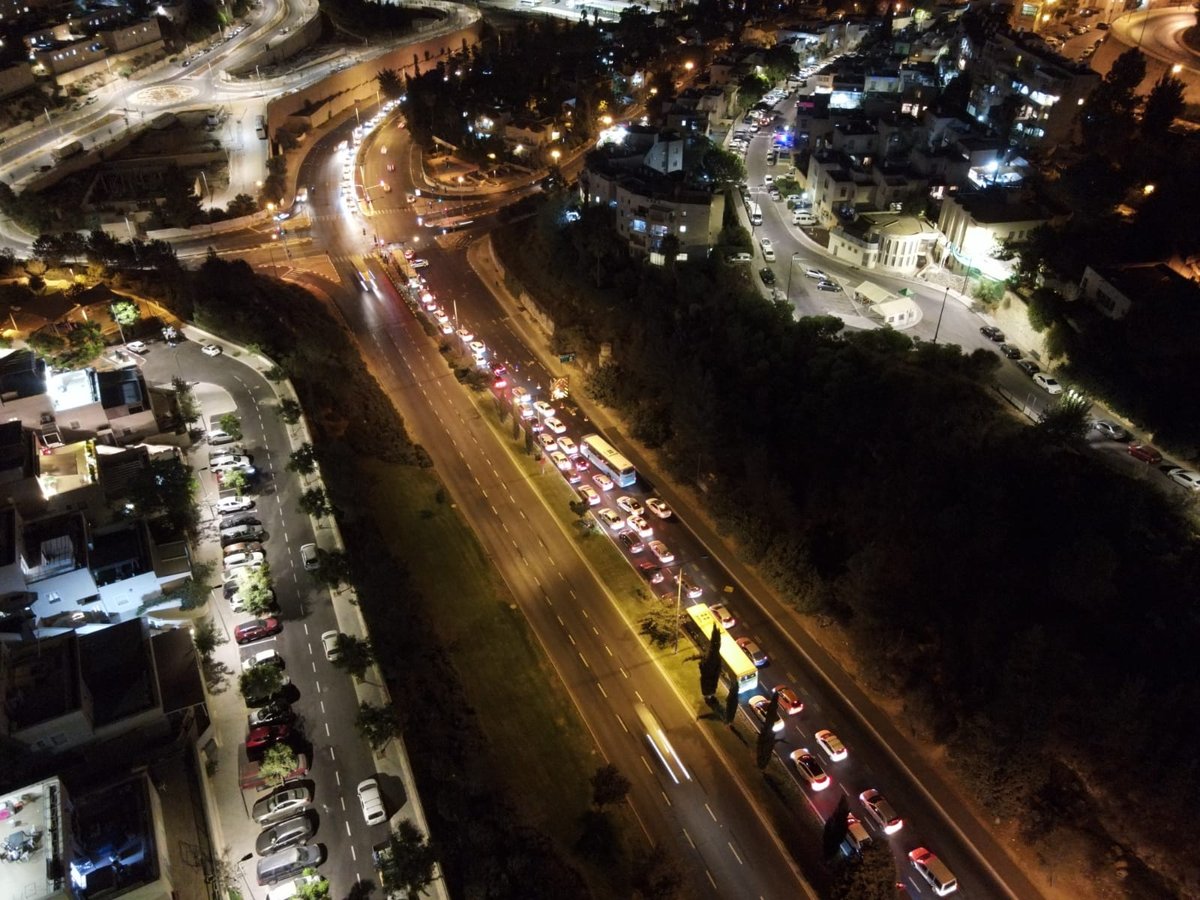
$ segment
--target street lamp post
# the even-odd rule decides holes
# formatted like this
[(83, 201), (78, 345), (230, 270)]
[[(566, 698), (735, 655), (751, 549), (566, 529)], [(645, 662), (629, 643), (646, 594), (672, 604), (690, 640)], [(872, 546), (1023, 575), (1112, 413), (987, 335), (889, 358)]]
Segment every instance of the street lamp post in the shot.
[(935, 329), (935, 333), (933, 337), (932, 342), (936, 345), (940, 330), (940, 326), (946, 305), (949, 289), (948, 284), (945, 289), (939, 312), (939, 314)]
[(786, 292), (786, 299), (790, 304), (790, 288), (795, 259), (802, 254), (798, 253), (793, 253), (790, 258), (789, 269)]
[(682, 563), (677, 574), (677, 591), (674, 628), (675, 636), (675, 640), (673, 653), (677, 655), (679, 647), (680, 618), (681, 612), (683, 574), (684, 568)]

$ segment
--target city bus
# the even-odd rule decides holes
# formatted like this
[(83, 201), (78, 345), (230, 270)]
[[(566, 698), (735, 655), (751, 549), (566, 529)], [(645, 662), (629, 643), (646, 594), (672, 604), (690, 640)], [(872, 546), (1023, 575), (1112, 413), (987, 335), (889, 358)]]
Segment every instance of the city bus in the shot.
[(686, 608), (687, 618), (684, 622), (685, 629), (701, 652), (705, 652), (709, 645), (714, 625), (721, 634), (720, 647), (720, 654), (726, 674), (737, 687), (739, 694), (755, 689), (758, 684), (758, 672), (753, 662), (716, 619), (708, 607), (703, 604), (697, 604)]
[(679, 785), (681, 777), (689, 781), (693, 779), (667, 737), (664, 728), (650, 709), (644, 703), (637, 703), (635, 709), (644, 731), (646, 739), (651, 748), (675, 783)]
[(581, 451), (584, 456), (618, 485), (622, 487), (630, 487), (636, 483), (637, 475), (634, 465), (601, 437), (594, 433), (581, 438)]

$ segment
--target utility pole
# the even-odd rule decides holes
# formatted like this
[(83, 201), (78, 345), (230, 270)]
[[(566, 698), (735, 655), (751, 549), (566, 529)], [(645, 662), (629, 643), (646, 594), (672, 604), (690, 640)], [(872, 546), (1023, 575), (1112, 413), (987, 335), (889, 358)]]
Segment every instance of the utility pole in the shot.
[(683, 572), (683, 567), (681, 563), (677, 576), (677, 591), (675, 615), (674, 629), (675, 633), (675, 640), (673, 653), (677, 655), (679, 647), (679, 636), (682, 594)]

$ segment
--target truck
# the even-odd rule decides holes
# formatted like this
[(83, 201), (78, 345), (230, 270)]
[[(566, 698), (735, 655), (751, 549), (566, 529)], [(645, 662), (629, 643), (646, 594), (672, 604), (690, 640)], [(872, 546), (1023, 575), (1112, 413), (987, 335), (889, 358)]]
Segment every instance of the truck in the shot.
[(71, 140), (58, 145), (53, 148), (51, 152), (52, 158), (55, 162), (60, 162), (76, 155), (82, 152), (84, 148), (80, 140)]
[[(272, 787), (267, 778), (262, 775), (260, 770), (261, 766), (260, 762), (250, 760), (242, 743), (239, 755), (239, 785), (244, 790), (261, 790)], [(306, 754), (297, 753), (297, 767), (285, 777), (285, 781), (304, 777), (309, 772)]]

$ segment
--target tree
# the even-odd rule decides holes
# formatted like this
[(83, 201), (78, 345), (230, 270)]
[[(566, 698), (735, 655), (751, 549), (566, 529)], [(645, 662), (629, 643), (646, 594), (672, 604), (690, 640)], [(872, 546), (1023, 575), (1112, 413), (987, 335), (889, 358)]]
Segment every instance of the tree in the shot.
[(291, 454), (286, 468), (290, 471), (305, 475), (311, 474), (316, 468), (316, 456), (315, 449), (311, 443), (305, 442)]
[(347, 672), (361, 681), (375, 660), (370, 642), (345, 633), (339, 633), (337, 640), (337, 656), (333, 662), (334, 667)]
[(128, 500), (133, 506), (133, 513), (149, 518), (164, 517), (171, 528), (178, 531), (190, 531), (194, 529), (198, 520), (195, 498), (198, 483), (192, 470), (180, 460), (172, 458), (152, 460), (149, 466), (137, 472), (128, 486)]
[(703, 169), (705, 173), (711, 180), (713, 184), (723, 187), (739, 183), (745, 179), (746, 173), (744, 162), (735, 154), (714, 145), (705, 152), (703, 159)]
[(389, 706), (378, 706), (362, 702), (355, 723), (359, 733), (369, 744), (376, 753), (382, 751), (390, 741), (402, 733), (402, 723), (396, 710)]
[(779, 702), (778, 692), (774, 692), (771, 696), (763, 723), (761, 725), (756, 744), (756, 761), (759, 768), (765, 770), (772, 757), (776, 741), (774, 727), (779, 718), (778, 708)]
[[(323, 877), (319, 877), (311, 881), (305, 880), (298, 884), (294, 900), (329, 900), (330, 894), (330, 882)], [(318, 872), (311, 868), (306, 868), (302, 873), (303, 879), (307, 879), (313, 876), (319, 876)]]
[(732, 726), (736, 719), (737, 713), (740, 707), (740, 696), (736, 686), (730, 686), (726, 697), (725, 716), (726, 724)]
[(239, 689), (248, 705), (253, 706), (259, 705), (279, 693), (284, 687), (284, 675), (279, 667), (271, 664), (259, 664), (242, 673), (239, 679)]
[(1081, 110), (1080, 126), (1084, 144), (1110, 159), (1116, 159), (1123, 150), (1134, 130), (1138, 99), (1136, 90), (1145, 76), (1146, 67), (1145, 58), (1137, 48), (1131, 48), (1119, 56), (1108, 73), (1085, 101)]
[(44, 329), (31, 335), (28, 340), (30, 347), (44, 357), (55, 369), (68, 370), (82, 368), (90, 364), (103, 352), (104, 342), (102, 333), (98, 324), (91, 321), (64, 326), (66, 333), (65, 338), (51, 330)]
[(385, 892), (398, 892), (411, 900), (416, 900), (433, 881), (436, 859), (436, 855), (426, 835), (422, 834), (415, 824), (409, 819), (402, 819), (389, 836), (387, 849), (381, 855), (379, 872)]
[(714, 623), (708, 649), (700, 664), (700, 684), (702, 696), (706, 698), (711, 698), (715, 696), (720, 679), (722, 661), (720, 653), (722, 636), (720, 628)]
[(631, 788), (631, 783), (626, 777), (622, 775), (616, 766), (611, 763), (598, 768), (590, 779), (592, 790), (592, 801), (595, 806), (602, 808), (607, 805), (620, 803), (625, 800)]
[(108, 311), (112, 321), (122, 327), (132, 326), (138, 322), (141, 316), (141, 311), (137, 302), (128, 298), (120, 298), (109, 304)]
[(897, 876), (895, 861), (886, 845), (873, 842), (864, 846), (858, 859), (845, 860), (837, 872), (830, 893), (831, 900), (895, 900)]
[(286, 744), (276, 744), (265, 751), (260, 764), (259, 774), (264, 778), (270, 787), (277, 787), (298, 767), (299, 761), (294, 750)]
[(331, 588), (336, 588), (343, 584), (350, 583), (352, 575), (349, 559), (346, 553), (340, 550), (328, 551), (318, 547), (317, 554), (317, 567), (312, 573), (313, 577), (318, 583)]
[(175, 394), (176, 409), (181, 420), (185, 422), (193, 422), (200, 418), (201, 411), (190, 382), (178, 376), (174, 376), (171, 381)]
[(1145, 138), (1156, 138), (1166, 134), (1174, 121), (1183, 111), (1185, 106), (1184, 94), (1185, 88), (1184, 82), (1165, 71), (1148, 94), (1143, 109), (1141, 123), (1141, 132)]
[(823, 849), (825, 859), (833, 859), (839, 851), (842, 842), (845, 838), (848, 831), (849, 804), (846, 796), (843, 794), (838, 797), (838, 803), (834, 811), (825, 822), (823, 830)]
[(238, 193), (230, 202), (227, 206), (227, 213), (232, 218), (237, 218), (252, 215), (258, 211), (258, 204), (252, 196), (242, 193)]
[(249, 486), (249, 479), (245, 472), (240, 469), (233, 469), (226, 472), (222, 477), (222, 486), (226, 489), (233, 490), (239, 498), (241, 497)]
[(392, 100), (400, 98), (404, 93), (404, 84), (398, 73), (393, 69), (387, 68), (381, 70), (377, 75), (377, 82), (381, 94)]
[(332, 510), (324, 490), (318, 486), (305, 491), (300, 497), (298, 507), (300, 512), (318, 519), (328, 516)]
[(284, 398), (278, 405), (277, 412), (281, 420), (290, 425), (294, 425), (299, 421), (303, 411), (299, 403), (291, 398)]
[(1089, 414), (1091, 405), (1091, 400), (1081, 393), (1071, 389), (1063, 394), (1053, 406), (1046, 410), (1037, 426), (1039, 432), (1051, 439), (1064, 444), (1078, 444), (1083, 441), (1091, 427)]
[(684, 879), (676, 863), (661, 845), (655, 845), (647, 852), (641, 852), (634, 858), (631, 876), (631, 883), (636, 896), (652, 900), (671, 900), (678, 895), (683, 886)]
[(57, 234), (46, 233), (38, 236), (30, 247), (34, 257), (42, 261), (49, 267), (58, 267), (63, 262), (63, 246)]
[(244, 436), (242, 429), (240, 417), (231, 412), (220, 415), (218, 419), (218, 427), (230, 435), (236, 441), (240, 441)]
[(678, 614), (673, 606), (657, 606), (647, 613), (641, 620), (640, 632), (648, 638), (652, 646), (658, 649), (662, 649), (674, 642), (677, 636), (678, 622)]
[(268, 563), (264, 563), (261, 567), (241, 569), (237, 574), (238, 594), (247, 613), (256, 616), (269, 612), (275, 606), (275, 601), (270, 571)]
[(209, 617), (205, 617), (198, 620), (193, 628), (193, 641), (204, 662), (210, 663), (214, 651), (221, 641), (221, 636), (214, 621)]

